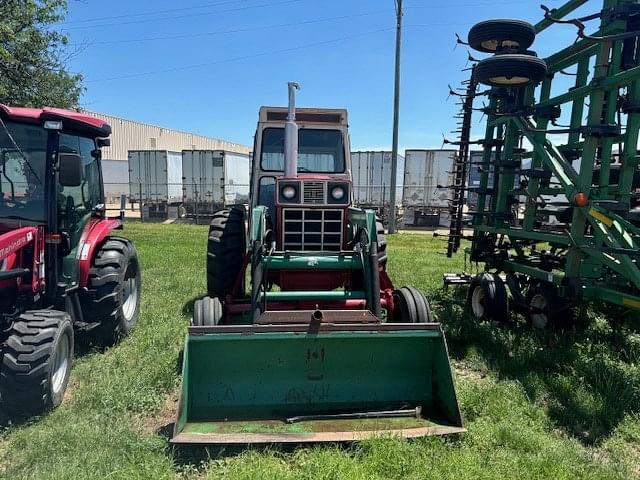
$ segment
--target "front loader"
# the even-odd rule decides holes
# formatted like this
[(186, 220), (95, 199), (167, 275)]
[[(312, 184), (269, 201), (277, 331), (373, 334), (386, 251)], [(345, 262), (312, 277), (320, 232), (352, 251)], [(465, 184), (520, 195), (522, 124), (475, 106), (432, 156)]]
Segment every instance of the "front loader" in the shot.
[(185, 344), (181, 399), (172, 443), (229, 444), (341, 441), (359, 440), (382, 434), (412, 437), (463, 432), (443, 330), (433, 320), (427, 299), (414, 287), (395, 288), (386, 271), (387, 255), (383, 228), (373, 211), (353, 207), (347, 120), (346, 110), (295, 108), (296, 83), (289, 83), (289, 108), (261, 107), (253, 155), (250, 212), (248, 220), (243, 206), (217, 211), (210, 225), (207, 258), (208, 296), (196, 302)]
[(63, 401), (73, 359), (75, 332), (83, 331), (92, 336), (95, 343), (108, 345), (131, 331), (138, 319), (141, 281), (139, 264), (135, 248), (129, 240), (111, 234), (112, 230), (122, 229), (123, 218), (106, 218), (100, 161), (102, 146), (108, 145), (111, 128), (102, 120), (76, 112), (50, 108), (38, 109), (9, 107), (0, 104), (0, 410), (12, 418), (22, 418), (42, 413), (59, 405)]

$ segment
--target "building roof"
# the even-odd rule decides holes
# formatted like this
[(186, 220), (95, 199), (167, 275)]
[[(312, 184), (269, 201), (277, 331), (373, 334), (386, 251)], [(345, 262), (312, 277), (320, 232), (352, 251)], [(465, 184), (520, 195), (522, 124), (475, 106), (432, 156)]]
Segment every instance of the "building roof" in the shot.
[(113, 130), (111, 138), (111, 146), (102, 149), (104, 159), (119, 160), (127, 161), (129, 150), (159, 150), (178, 151), (195, 149), (200, 150), (223, 150), (238, 153), (248, 154), (252, 150), (249, 146), (225, 140), (140, 122), (102, 113), (98, 113), (84, 110), (83, 114), (102, 120), (110, 124)]

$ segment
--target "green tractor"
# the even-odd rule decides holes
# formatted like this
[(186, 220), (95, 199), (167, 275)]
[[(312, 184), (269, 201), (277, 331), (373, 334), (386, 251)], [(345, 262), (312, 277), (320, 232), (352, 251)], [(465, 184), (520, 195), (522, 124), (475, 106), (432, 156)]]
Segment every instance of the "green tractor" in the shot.
[(208, 296), (195, 302), (184, 353), (182, 393), (172, 443), (227, 444), (345, 441), (358, 440), (382, 434), (413, 437), (464, 432), (442, 327), (434, 321), (425, 295), (413, 287), (395, 288), (386, 271), (387, 257), (383, 226), (373, 211), (353, 207), (347, 111), (338, 109), (295, 108), (296, 83), (289, 83), (289, 108), (261, 107), (252, 162), (250, 214), (247, 220), (244, 206), (217, 211), (210, 225), (207, 256)]

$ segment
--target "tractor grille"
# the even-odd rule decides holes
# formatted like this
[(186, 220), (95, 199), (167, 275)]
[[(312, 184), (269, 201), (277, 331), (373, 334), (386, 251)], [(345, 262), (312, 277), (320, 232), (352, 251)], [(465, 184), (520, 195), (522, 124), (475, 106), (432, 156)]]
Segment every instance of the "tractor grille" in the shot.
[(342, 246), (343, 218), (343, 211), (335, 209), (328, 210), (283, 209), (283, 250), (298, 251), (340, 251)]
[(303, 182), (303, 204), (326, 204), (324, 188), (325, 183), (321, 182)]

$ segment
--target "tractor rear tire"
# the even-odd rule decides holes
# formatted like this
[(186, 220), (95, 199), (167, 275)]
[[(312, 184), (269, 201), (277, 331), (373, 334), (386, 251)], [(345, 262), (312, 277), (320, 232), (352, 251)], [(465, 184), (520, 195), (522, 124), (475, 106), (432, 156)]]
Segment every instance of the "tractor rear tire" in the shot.
[(394, 309), (392, 323), (431, 323), (434, 321), (432, 312), (426, 297), (419, 290), (414, 287), (402, 287), (394, 292)]
[(58, 406), (62, 403), (69, 379), (74, 349), (74, 333), (70, 317), (66, 312), (53, 310), (34, 310), (23, 313), (13, 324), (9, 332), (9, 336), (3, 346), (2, 363), (0, 369), (0, 405), (7, 414), (16, 417), (27, 417), (41, 414)]
[(130, 333), (137, 323), (140, 309), (141, 277), (141, 271), (136, 249), (129, 240), (119, 237), (108, 237), (99, 249), (93, 259), (91, 268), (89, 272), (88, 293), (83, 300), (83, 315), (86, 321), (98, 322), (99, 326), (92, 330), (94, 339), (104, 345), (112, 345)]
[(475, 50), (487, 53), (494, 53), (500, 48), (508, 48), (520, 51), (526, 51), (533, 43), (536, 35), (535, 28), (529, 23), (524, 21), (511, 19), (496, 19), (494, 20), (489, 20), (478, 23), (471, 28), (468, 35), (468, 44)]
[(215, 212), (209, 229), (207, 256), (207, 288), (209, 296), (223, 298), (230, 293), (242, 268), (246, 251), (245, 216), (244, 208), (232, 207)]
[(531, 84), (536, 84), (543, 80), (547, 74), (548, 69), (545, 61), (534, 56), (522, 54), (503, 54), (490, 57), (479, 62), (476, 66), (474, 72), (478, 81), (486, 85), (500, 87), (522, 87)]
[(487, 272), (474, 276), (470, 284), (468, 295), (468, 300), (469, 309), (474, 318), (479, 321), (490, 320), (502, 323), (508, 320), (509, 307), (508, 302), (508, 296), (505, 285), (501, 277), (497, 274)]
[(385, 232), (383, 223), (381, 217), (376, 217), (377, 242), (378, 254), (378, 262), (379, 266), (381, 266), (383, 270), (386, 270), (387, 258), (387, 242), (385, 236)]
[(205, 297), (196, 301), (195, 300), (192, 321), (192, 326), (214, 326), (219, 324), (223, 316), (223, 309), (221, 301), (216, 297)]

